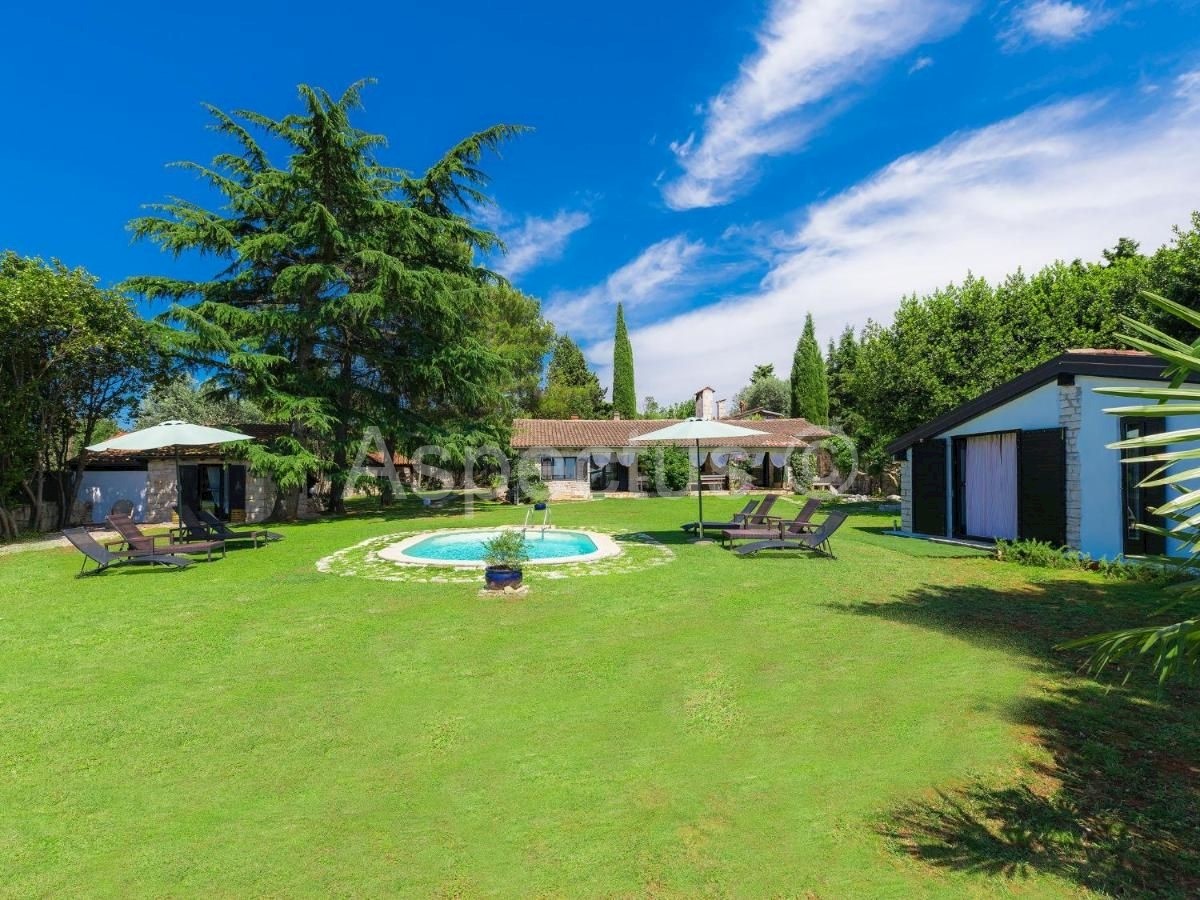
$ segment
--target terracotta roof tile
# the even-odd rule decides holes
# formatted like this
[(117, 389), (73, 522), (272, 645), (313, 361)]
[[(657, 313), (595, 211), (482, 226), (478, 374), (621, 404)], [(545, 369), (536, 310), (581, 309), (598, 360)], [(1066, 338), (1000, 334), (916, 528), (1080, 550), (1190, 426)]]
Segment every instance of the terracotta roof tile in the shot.
[[(632, 444), (631, 438), (674, 424), (682, 420), (574, 420), (518, 419), (513, 422), (512, 448), (519, 450), (540, 447), (579, 449), (590, 447), (653, 447), (655, 444)], [(739, 424), (766, 433), (739, 439), (735, 446), (747, 448), (783, 448), (829, 436), (830, 432), (801, 418), (749, 420), (739, 420)], [(702, 446), (728, 446), (728, 441), (701, 441)]]

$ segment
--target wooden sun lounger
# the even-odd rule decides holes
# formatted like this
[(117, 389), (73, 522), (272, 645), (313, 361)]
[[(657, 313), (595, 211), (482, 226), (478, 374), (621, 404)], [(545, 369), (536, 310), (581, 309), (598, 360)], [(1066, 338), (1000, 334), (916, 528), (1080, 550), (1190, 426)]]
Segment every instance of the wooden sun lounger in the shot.
[[(812, 529), (811, 519), (820, 506), (820, 500), (809, 499), (791, 522), (786, 523), (779, 519), (757, 516), (753, 517), (750, 523), (742, 527), (722, 531), (722, 542), (740, 540), (766, 540), (803, 534)], [(761, 519), (760, 524), (753, 521)]]
[[(181, 569), (193, 565), (192, 560), (168, 554), (150, 554), (134, 550), (114, 551), (103, 546), (83, 527), (67, 528), (62, 532), (69, 542), (85, 556), (78, 577), (98, 574), (115, 565), (123, 564), (148, 565), (159, 565)], [(95, 569), (87, 572), (87, 564), (89, 560), (95, 564)]]
[(826, 556), (832, 559), (836, 559), (829, 540), (831, 536), (846, 520), (848, 514), (840, 512), (831, 512), (814, 532), (783, 538), (777, 538), (759, 541), (736, 548), (735, 552), (739, 555), (746, 556), (765, 550), (798, 550), (807, 551)]
[[(159, 535), (153, 536), (144, 534), (128, 515), (109, 515), (105, 520), (122, 537), (118, 543), (126, 545), (131, 552), (145, 554), (177, 554), (206, 553), (210, 562), (214, 550), (219, 550), (225, 556), (225, 545), (223, 541), (215, 540), (173, 543), (171, 535)], [(169, 542), (164, 545), (159, 544), (160, 539)]]

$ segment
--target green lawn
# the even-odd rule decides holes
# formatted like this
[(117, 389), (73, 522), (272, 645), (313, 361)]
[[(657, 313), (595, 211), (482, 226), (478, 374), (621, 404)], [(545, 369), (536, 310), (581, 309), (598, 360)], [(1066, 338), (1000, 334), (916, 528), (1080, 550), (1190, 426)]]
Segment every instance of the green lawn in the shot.
[[(680, 541), (676, 526), (693, 515), (694, 502), (676, 499), (558, 505), (557, 522), (650, 533), (672, 543), (675, 560), (641, 572), (534, 581), (524, 600), (483, 599), (468, 585), (396, 583), (318, 573), (316, 559), (374, 535), (434, 526), (518, 522), (524, 510), (491, 506), (470, 521), (408, 508), (280, 529), (286, 541), (182, 572), (127, 570), (76, 581), (77, 553), (54, 550), (0, 556), (0, 892), (10, 895), (693, 895), (853, 897), (1138, 894), (1200, 891), (1200, 705), (1189, 687), (1161, 697), (1150, 687), (1106, 688), (1073, 673), (1080, 658), (1052, 651), (1055, 640), (1140, 620), (1160, 602), (1153, 590), (1078, 574), (1025, 569), (961, 551), (882, 535), (894, 516), (859, 513), (835, 540), (838, 561), (780, 555), (750, 559)], [(740, 500), (707, 502), (705, 512), (732, 512)]]

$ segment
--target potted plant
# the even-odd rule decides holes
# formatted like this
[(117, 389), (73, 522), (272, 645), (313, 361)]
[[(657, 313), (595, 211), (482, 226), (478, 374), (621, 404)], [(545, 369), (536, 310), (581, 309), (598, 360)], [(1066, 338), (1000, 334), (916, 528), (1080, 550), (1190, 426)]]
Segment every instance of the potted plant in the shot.
[(484, 543), (485, 585), (490, 590), (514, 589), (521, 586), (523, 575), (521, 565), (529, 560), (529, 556), (523, 532), (513, 529), (505, 529)]

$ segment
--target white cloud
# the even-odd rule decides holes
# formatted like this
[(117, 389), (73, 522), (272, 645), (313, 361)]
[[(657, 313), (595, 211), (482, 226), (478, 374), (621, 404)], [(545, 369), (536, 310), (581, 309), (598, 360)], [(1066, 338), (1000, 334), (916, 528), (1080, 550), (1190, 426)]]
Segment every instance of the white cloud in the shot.
[(914, 74), (927, 68), (934, 64), (934, 59), (929, 56), (919, 56), (908, 69), (908, 74)]
[(1000, 36), (1009, 49), (1032, 43), (1062, 44), (1081, 38), (1103, 26), (1111, 18), (1110, 14), (1098, 6), (1093, 6), (1061, 0), (1031, 0), (1016, 9), (1010, 25)]
[(655, 243), (611, 274), (600, 284), (578, 292), (560, 292), (551, 296), (547, 302), (546, 313), (559, 330), (567, 332), (583, 340), (610, 332), (613, 326), (611, 312), (620, 301), (629, 309), (650, 302), (672, 300), (707, 282), (722, 277), (721, 269), (708, 266), (706, 260), (708, 249), (704, 243), (678, 235)]
[(507, 247), (507, 253), (494, 263), (495, 270), (506, 277), (512, 279), (540, 265), (560, 258), (571, 235), (590, 224), (590, 215), (581, 211), (560, 211), (550, 219), (531, 216), (526, 217), (520, 227), (510, 232), (501, 228), (501, 236)]
[[(1168, 240), (1172, 224), (1185, 223), (1200, 199), (1195, 183), (1195, 147), (1200, 139), (1200, 107), (1176, 99), (1139, 119), (1106, 120), (1106, 105), (1096, 100), (1077, 100), (1040, 108), (976, 131), (957, 135), (925, 151), (902, 157), (853, 188), (808, 208), (803, 222), (756, 291), (634, 330), (639, 390), (663, 399), (683, 398), (704, 382), (729, 395), (742, 386), (753, 364), (769, 362), (786, 372), (806, 312), (812, 310), (823, 341), (836, 334), (847, 323), (861, 325), (869, 318), (887, 322), (902, 296), (961, 280), (968, 271), (995, 280), (1021, 267), (1030, 272), (1057, 259), (1095, 259), (1120, 236), (1134, 237), (1148, 250)], [(1184, 77), (1178, 87), (1200, 84)]]
[(1175, 96), (1191, 106), (1200, 105), (1200, 69), (1195, 69), (1184, 73), (1176, 78)]
[(663, 188), (667, 205), (677, 209), (716, 206), (730, 201), (753, 177), (760, 157), (780, 154), (798, 148), (831, 114), (831, 106), (847, 88), (862, 82), (882, 65), (926, 42), (956, 30), (967, 18), (974, 3), (965, 0), (775, 0), (759, 36), (757, 52), (742, 65), (739, 76), (706, 105), (703, 132), (670, 145), (685, 172)]

